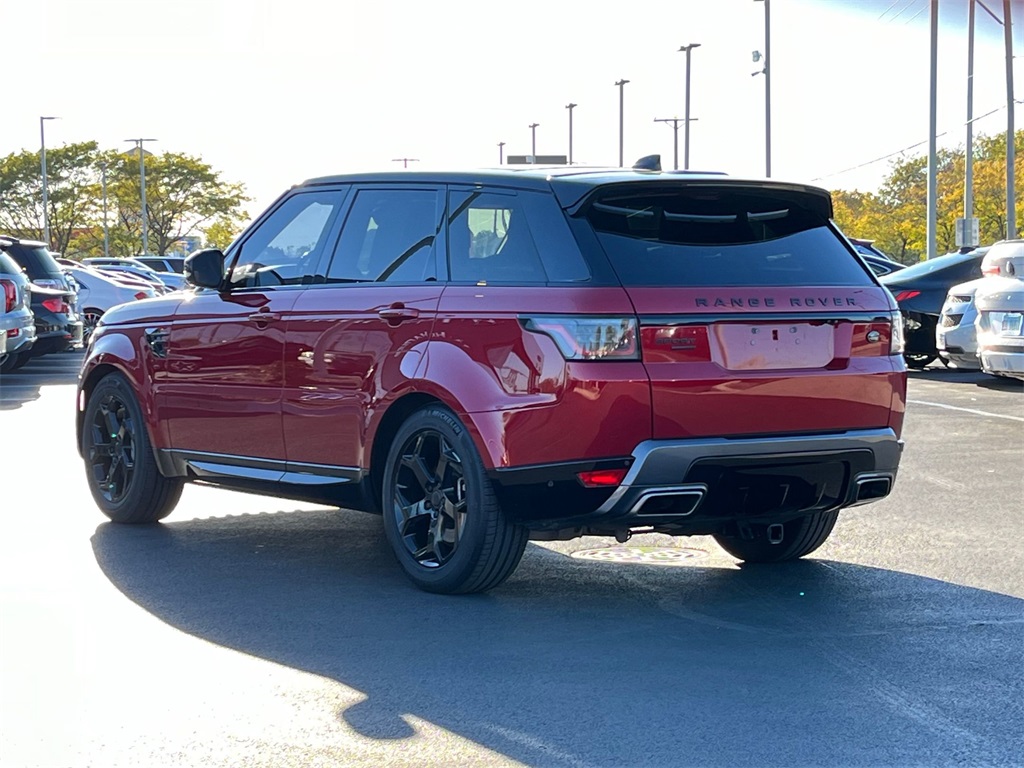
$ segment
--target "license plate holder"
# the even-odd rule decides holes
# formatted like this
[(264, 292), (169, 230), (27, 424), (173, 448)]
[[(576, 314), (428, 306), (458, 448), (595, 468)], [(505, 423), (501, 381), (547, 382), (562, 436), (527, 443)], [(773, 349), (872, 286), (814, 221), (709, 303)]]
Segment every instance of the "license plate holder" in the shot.
[(833, 325), (825, 323), (780, 322), (751, 324), (733, 323), (718, 323), (713, 328), (712, 360), (728, 370), (816, 369), (826, 367), (835, 358)]

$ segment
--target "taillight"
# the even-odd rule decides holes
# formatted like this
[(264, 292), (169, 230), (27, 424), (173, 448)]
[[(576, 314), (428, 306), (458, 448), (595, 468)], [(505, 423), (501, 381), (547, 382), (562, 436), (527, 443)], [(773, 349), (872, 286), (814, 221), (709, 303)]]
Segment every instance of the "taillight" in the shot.
[(0, 281), (3, 287), (5, 313), (13, 311), (17, 303), (17, 286), (13, 281), (4, 279)]
[(631, 317), (559, 316), (534, 315), (519, 318), (526, 331), (546, 335), (553, 340), (566, 360), (640, 360), (640, 355), (637, 334), (637, 320)]
[(614, 469), (595, 470), (576, 473), (579, 480), (586, 488), (612, 487), (617, 486), (621, 483), (627, 472), (627, 468), (618, 468)]
[(891, 312), (891, 327), (889, 351), (889, 355), (902, 355), (905, 348), (905, 338), (904, 319), (902, 314), (898, 311)]
[(981, 269), (983, 275), (988, 276), (998, 276), (1000, 273), (1000, 269), (997, 263), (993, 263), (987, 264), (983, 261)]
[(64, 299), (59, 297), (54, 297), (43, 300), (42, 304), (45, 308), (52, 312), (60, 314), (65, 314), (70, 311), (70, 307)]
[(910, 299), (920, 295), (920, 291), (912, 290), (904, 290), (896, 294), (894, 298), (898, 302), (902, 302)]
[(144, 299), (149, 297), (147, 293), (140, 291), (136, 293), (135, 293), (134, 297), (137, 301), (138, 300)]

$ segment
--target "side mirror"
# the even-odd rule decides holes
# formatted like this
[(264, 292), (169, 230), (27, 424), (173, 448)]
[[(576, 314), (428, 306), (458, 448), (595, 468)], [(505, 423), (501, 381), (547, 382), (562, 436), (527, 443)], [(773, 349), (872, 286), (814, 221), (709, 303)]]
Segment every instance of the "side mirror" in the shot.
[(224, 267), (225, 255), (218, 249), (203, 249), (194, 252), (187, 257), (184, 262), (184, 276), (188, 282), (201, 287), (220, 288), (224, 281)]

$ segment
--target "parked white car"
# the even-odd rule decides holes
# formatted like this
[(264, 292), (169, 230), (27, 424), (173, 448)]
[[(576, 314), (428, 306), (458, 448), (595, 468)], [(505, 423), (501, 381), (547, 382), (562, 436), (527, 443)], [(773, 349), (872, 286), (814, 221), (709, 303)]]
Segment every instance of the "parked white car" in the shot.
[(184, 276), (174, 272), (159, 272), (144, 264), (133, 259), (121, 259), (94, 257), (83, 260), (83, 264), (109, 271), (116, 271), (129, 274), (152, 283), (159, 283), (167, 287), (171, 291), (186, 287)]
[(946, 364), (965, 370), (984, 369), (979, 356), (978, 322), (979, 314), (976, 302), (981, 292), (999, 288), (993, 282), (993, 278), (1024, 278), (1024, 240), (1003, 240), (987, 248), (980, 268), (984, 277), (955, 285), (948, 292), (936, 326), (936, 346), (939, 355)]
[(976, 295), (978, 314), (976, 322), (978, 343), (978, 353), (982, 370), (989, 374), (1024, 379), (1024, 279), (1000, 277), (989, 279)]
[(132, 301), (155, 297), (157, 293), (152, 287), (139, 285), (135, 286), (127, 285), (96, 270), (85, 266), (65, 267), (79, 284), (79, 299), (84, 326), (83, 337), (86, 341), (105, 312), (114, 306)]

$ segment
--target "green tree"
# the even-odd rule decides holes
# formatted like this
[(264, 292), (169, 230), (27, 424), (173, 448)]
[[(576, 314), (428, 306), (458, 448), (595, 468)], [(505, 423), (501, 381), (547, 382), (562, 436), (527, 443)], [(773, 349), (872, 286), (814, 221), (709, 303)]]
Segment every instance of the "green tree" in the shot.
[[(88, 225), (95, 214), (99, 188), (95, 167), (98, 151), (96, 141), (71, 144), (47, 150), (47, 181), (48, 215), (51, 239), (49, 247), (57, 251), (64, 252), (79, 228)], [(41, 160), (39, 152), (22, 151), (0, 159), (0, 229), (19, 237), (43, 240)]]
[(241, 230), (238, 219), (233, 219), (219, 218), (206, 227), (204, 232), (205, 236), (205, 246), (222, 250), (226, 250), (237, 235)]
[[(246, 199), (242, 185), (223, 181), (218, 173), (199, 158), (179, 153), (168, 153), (161, 155), (151, 155), (145, 158), (146, 199), (149, 249), (160, 256), (166, 254), (176, 242), (203, 229), (205, 225), (216, 220), (236, 222), (248, 215), (241, 208)], [(138, 155), (133, 153), (117, 156), (112, 166), (113, 176), (112, 192), (116, 201), (119, 225), (126, 233), (138, 234), (138, 244), (141, 249), (141, 182)]]

